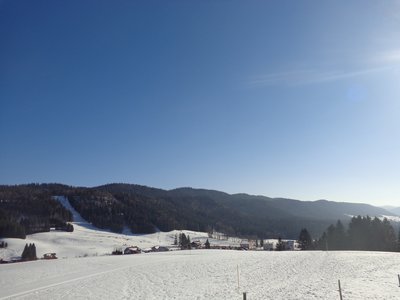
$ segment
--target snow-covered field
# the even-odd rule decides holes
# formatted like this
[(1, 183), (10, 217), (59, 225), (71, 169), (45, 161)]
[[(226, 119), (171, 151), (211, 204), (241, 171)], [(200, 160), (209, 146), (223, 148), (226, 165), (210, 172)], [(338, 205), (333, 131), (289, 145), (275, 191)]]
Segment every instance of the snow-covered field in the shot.
[[(241, 292), (247, 291), (247, 299), (339, 299), (337, 280), (341, 280), (344, 299), (400, 299), (400, 289), (397, 278), (400, 268), (400, 255), (395, 253), (347, 252), (279, 252), (216, 250), (190, 250), (134, 255), (78, 258), (49, 261), (39, 261), (0, 265), (0, 299), (16, 298), (21, 299), (242, 299)], [(239, 265), (239, 289), (237, 270)]]
[[(39, 257), (48, 252), (56, 252), (60, 260), (44, 260), (0, 265), (0, 299), (183, 299), (242, 299), (242, 293), (247, 291), (247, 299), (339, 299), (337, 280), (341, 280), (344, 299), (400, 299), (400, 289), (397, 275), (400, 271), (400, 253), (360, 252), (320, 252), (293, 251), (287, 252), (212, 250), (192, 250), (117, 256), (107, 255), (115, 248), (134, 245), (145, 248), (157, 245), (172, 245), (176, 231), (146, 235), (118, 234), (100, 230), (83, 220), (74, 210), (74, 233), (54, 231), (29, 235), (26, 240), (12, 239), (4, 239), (8, 244), (8, 249), (0, 249), (0, 258), (7, 259), (20, 256), (26, 243), (35, 243)], [(207, 233), (183, 231), (193, 240), (200, 239), (204, 242), (207, 237)], [(222, 242), (210, 239), (214, 243)], [(232, 241), (221, 241), (228, 244)]]

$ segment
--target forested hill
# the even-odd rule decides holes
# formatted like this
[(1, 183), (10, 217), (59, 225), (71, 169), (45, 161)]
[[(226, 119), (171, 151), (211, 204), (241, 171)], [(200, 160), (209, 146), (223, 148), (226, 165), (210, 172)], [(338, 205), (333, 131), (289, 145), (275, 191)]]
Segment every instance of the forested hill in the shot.
[(67, 196), (73, 207), (86, 219), (98, 227), (119, 232), (126, 226), (136, 233), (148, 233), (157, 230), (168, 231), (174, 229), (186, 229), (200, 231), (218, 230), (231, 235), (252, 237), (269, 238), (280, 236), (284, 238), (296, 238), (301, 228), (306, 227), (316, 238), (332, 223), (339, 219), (345, 221), (352, 215), (375, 216), (394, 215), (384, 209), (365, 204), (343, 203), (322, 200), (316, 201), (303, 201), (255, 196), (244, 194), (229, 194), (212, 190), (185, 188), (166, 190), (131, 184), (109, 184), (93, 188), (68, 186), (59, 184), (29, 184), (31, 185), (0, 186), (0, 236), (5, 236), (5, 226), (18, 228), (18, 232), (31, 233), (29, 226), (21, 224), (21, 220), (33, 220), (39, 224), (50, 224), (56, 222), (68, 222), (72, 216), (51, 196), (61, 195)]

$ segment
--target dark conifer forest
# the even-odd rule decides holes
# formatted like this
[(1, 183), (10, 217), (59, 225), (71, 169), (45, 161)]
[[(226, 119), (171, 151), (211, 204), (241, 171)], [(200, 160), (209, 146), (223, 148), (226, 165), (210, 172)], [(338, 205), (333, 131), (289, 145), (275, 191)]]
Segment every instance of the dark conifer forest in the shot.
[(346, 229), (345, 227), (339, 219), (335, 225), (331, 224), (316, 243), (315, 248), (322, 250), (356, 250), (379, 251), (399, 251), (400, 249), (398, 245), (399, 240), (394, 229), (388, 220), (385, 218), (381, 220), (377, 218), (365, 217), (358, 216), (352, 218)]
[(25, 238), (26, 234), (50, 231), (51, 226), (58, 229), (65, 229), (69, 228), (69, 232), (73, 230), (67, 222), (72, 221), (72, 214), (59, 203), (51, 197), (58, 191), (63, 189), (61, 185), (41, 185), (29, 184), (31, 185), (9, 186), (0, 186), (0, 237), (12, 237)]
[(185, 188), (166, 190), (131, 184), (110, 184), (91, 188), (83, 187), (74, 187), (58, 184), (30, 184), (13, 186), (0, 186), (0, 237), (16, 237), (23, 238), (30, 233), (48, 231), (52, 228), (69, 231), (73, 231), (73, 227), (67, 223), (72, 221), (72, 215), (61, 203), (56, 200), (55, 196), (66, 196), (73, 207), (88, 221), (99, 228), (120, 232), (126, 227), (135, 233), (151, 233), (157, 230), (165, 231), (184, 229), (209, 232), (215, 230), (234, 236), (253, 238), (286, 238), (297, 239), (300, 228), (306, 228), (313, 239), (320, 236), (325, 228), (347, 214), (358, 215), (377, 215), (390, 213), (382, 209), (365, 204), (337, 203), (329, 201), (304, 201), (237, 194), (232, 195), (218, 191), (199, 189)]

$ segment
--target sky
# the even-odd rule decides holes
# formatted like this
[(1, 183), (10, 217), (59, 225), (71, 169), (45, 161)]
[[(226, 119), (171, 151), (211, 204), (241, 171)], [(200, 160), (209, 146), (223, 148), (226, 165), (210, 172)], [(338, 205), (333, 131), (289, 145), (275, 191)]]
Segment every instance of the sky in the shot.
[(0, 0), (0, 184), (55, 182), (80, 186), (94, 186), (114, 182), (134, 183), (168, 189), (186, 186), (304, 200), (328, 200), (400, 206), (400, 1), (214, 1), (126, 1), (52, 0), (44, 1)]

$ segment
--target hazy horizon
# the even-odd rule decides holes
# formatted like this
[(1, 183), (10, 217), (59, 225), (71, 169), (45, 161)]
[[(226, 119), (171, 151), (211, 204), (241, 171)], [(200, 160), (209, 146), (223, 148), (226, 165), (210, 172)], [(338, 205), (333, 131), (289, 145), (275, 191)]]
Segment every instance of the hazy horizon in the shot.
[(29, 182), (59, 182), (74, 185), (94, 186), (110, 182), (127, 182), (168, 189), (183, 186), (200, 187), (228, 192), (307, 200), (325, 199), (338, 202), (360, 202), (379, 206), (400, 204), (400, 100), (400, 2), (396, 0), (382, 2), (362, 0), (325, 2), (307, 1), (272, 1), (245, 3), (241, 1), (133, 1), (0, 1), (0, 184), (17, 184)]

